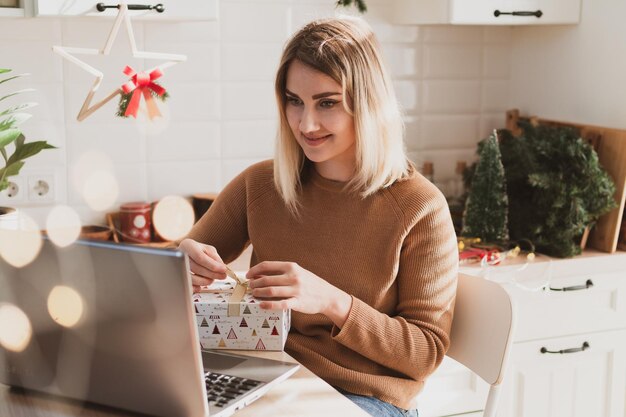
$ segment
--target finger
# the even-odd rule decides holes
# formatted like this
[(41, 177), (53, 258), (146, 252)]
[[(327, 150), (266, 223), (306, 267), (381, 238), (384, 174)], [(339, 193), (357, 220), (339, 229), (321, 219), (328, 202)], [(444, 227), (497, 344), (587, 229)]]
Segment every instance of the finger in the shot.
[(252, 267), (246, 274), (246, 278), (250, 279), (260, 275), (274, 275), (284, 273), (292, 268), (292, 262), (270, 261), (264, 261)]
[(266, 275), (253, 277), (249, 282), (249, 287), (253, 289), (256, 288), (272, 287), (279, 286), (289, 286), (294, 284), (294, 280), (290, 277), (284, 274), (282, 275)]
[(199, 293), (201, 291), (201, 287), (196, 285), (194, 285), (192, 284), (193, 289), (193, 293)]
[(192, 275), (192, 285), (195, 286), (208, 286), (212, 284), (214, 280), (213, 279), (193, 274)]
[(226, 274), (224, 273), (216, 272), (209, 269), (199, 264), (192, 259), (190, 259), (190, 271), (196, 275), (197, 275), (211, 279), (226, 279)]
[(265, 298), (286, 299), (294, 297), (296, 295), (293, 287), (285, 286), (269, 286), (271, 287), (257, 288), (253, 289), (252, 294), (255, 298)]
[(259, 304), (260, 308), (266, 310), (277, 310), (294, 309), (296, 301), (293, 297), (288, 299), (280, 300), (270, 300), (272, 301), (267, 300), (261, 301)]
[(191, 260), (195, 261), (197, 264), (214, 272), (226, 273), (226, 269), (224, 264), (214, 247), (199, 244), (197, 245), (190, 245), (188, 249), (188, 254)]

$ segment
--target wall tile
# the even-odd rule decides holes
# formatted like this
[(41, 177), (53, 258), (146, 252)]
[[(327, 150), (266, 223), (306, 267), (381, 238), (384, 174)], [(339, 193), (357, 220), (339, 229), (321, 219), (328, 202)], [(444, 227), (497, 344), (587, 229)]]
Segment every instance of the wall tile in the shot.
[[(164, 70), (164, 75), (159, 81), (167, 88), (168, 82), (196, 82), (219, 81), (220, 75), (220, 45), (216, 42), (181, 42), (177, 40), (174, 42), (159, 41), (155, 42), (151, 41), (146, 43), (146, 50), (185, 55), (188, 59)], [(163, 60), (145, 60), (144, 69), (148, 69), (160, 64)]]
[(222, 129), (222, 157), (226, 159), (239, 158), (272, 158), (274, 154), (275, 139), (277, 127), (277, 122), (273, 120), (260, 120), (258, 121), (246, 121), (224, 122)]
[(274, 119), (277, 114), (273, 82), (268, 81), (266, 82), (225, 82), (221, 83), (222, 100), (222, 114), (223, 120), (244, 119)]
[(333, 2), (318, 3), (312, 2), (304, 2), (294, 1), (292, 6), (290, 8), (290, 13), (289, 17), (290, 21), (289, 30), (289, 35), (294, 33), (306, 24), (314, 20), (331, 17), (339, 12), (335, 7)]
[(389, 71), (392, 77), (417, 77), (421, 75), (420, 66), (420, 51), (419, 46), (409, 46), (393, 44), (383, 44), (383, 55)]
[(491, 134), (494, 129), (501, 129), (506, 127), (506, 121), (505, 112), (490, 114), (482, 114), (479, 127), (479, 139), (483, 139), (487, 137)]
[(431, 80), (423, 82), (423, 111), (426, 113), (445, 113), (449, 112), (474, 113), (479, 113), (481, 104), (480, 95), (480, 89), (481, 85), (480, 81), (437, 81)]
[(284, 42), (286, 36), (288, 32), (288, 9), (284, 3), (258, 2), (241, 2), (227, 1), (220, 4), (220, 25), (221, 39), (233, 42)]
[(67, 125), (67, 144), (68, 160), (71, 162), (78, 160), (81, 155), (89, 151), (96, 151), (101, 152), (109, 157), (111, 161), (117, 164), (123, 164), (145, 162), (145, 139), (132, 125), (122, 126), (115, 126), (92, 123), (87, 124), (73, 123)]
[(50, 144), (57, 147), (58, 149), (43, 150), (38, 154), (28, 159), (27, 165), (40, 166), (44, 165), (65, 166), (66, 162), (66, 140), (65, 127), (63, 124), (52, 122), (40, 122), (32, 119), (20, 126), (28, 142), (44, 140)]
[(195, 161), (209, 159), (219, 159), (220, 155), (220, 124), (217, 122), (172, 122), (165, 130), (155, 135), (151, 135), (146, 138), (147, 154), (147, 160), (150, 162), (156, 162)]
[(397, 26), (382, 22), (371, 22), (372, 29), (380, 42), (388, 42), (407, 43), (413, 45), (417, 43), (420, 38), (421, 33), (419, 27), (407, 25)]
[(414, 151), (409, 153), (409, 157), (420, 171), (424, 162), (428, 161), (433, 163), (434, 176), (435, 182), (444, 185), (447, 180), (454, 178), (456, 165), (457, 161), (465, 161), (469, 165), (476, 160), (475, 147), (468, 148), (445, 150), (428, 150)]
[(502, 111), (503, 113), (509, 106), (509, 86), (508, 81), (487, 80), (483, 82), (482, 105), (483, 111), (492, 112)]
[[(112, 173), (117, 180), (118, 188), (118, 196), (114, 203), (107, 211), (116, 211), (121, 203), (133, 201), (144, 201), (148, 199), (147, 194), (146, 171), (144, 165), (135, 163), (131, 164), (116, 163), (113, 167)], [(82, 187), (83, 183), (75, 178), (68, 179), (68, 203), (73, 206), (83, 206), (86, 204), (82, 192)], [(105, 212), (99, 213), (104, 219)], [(71, 176), (74, 173), (70, 171)], [(94, 218), (99, 216), (94, 215)]]
[[(63, 46), (68, 46), (89, 48), (102, 49), (105, 45), (111, 32), (113, 23), (113, 19), (86, 18), (75, 17), (62, 19)], [(128, 33), (125, 25), (121, 24), (112, 46), (112, 51), (121, 49), (130, 50)], [(132, 30), (136, 43), (137, 47), (142, 48), (144, 38), (143, 23), (132, 20)]]
[(480, 45), (432, 45), (430, 44), (423, 47), (424, 78), (479, 78), (481, 74), (482, 56), (482, 50)]
[(268, 159), (269, 158), (250, 158), (246, 159), (222, 159), (222, 177), (221, 186), (222, 188), (228, 184), (231, 180), (244, 170), (250, 166), (258, 162)]
[(483, 38), (483, 30), (481, 26), (467, 26), (437, 25), (427, 25), (422, 27), (423, 39), (425, 43), (458, 43), (462, 44), (473, 43), (481, 43)]
[(420, 125), (420, 121), (419, 117), (411, 116), (404, 116), (405, 132), (405, 145), (407, 150), (413, 150), (418, 149), (421, 141)]
[(5, 40), (11, 40), (20, 42), (27, 41), (35, 41), (44, 39), (50, 42), (61, 42), (61, 23), (60, 19), (11, 19), (3, 18), (0, 27), (0, 39)]
[(510, 45), (513, 31), (513, 26), (484, 26), (483, 38), (485, 42), (490, 43), (497, 43)]
[(407, 114), (414, 114), (419, 111), (419, 103), (420, 83), (417, 81), (395, 81), (393, 84), (397, 99), (400, 104), (402, 111)]
[(161, 42), (172, 42), (173, 39), (180, 43), (193, 42), (198, 42), (202, 43), (220, 41), (219, 18), (217, 21), (199, 22), (144, 22), (144, 36), (147, 44), (158, 44)]
[(484, 78), (496, 78), (509, 79), (510, 75), (510, 49), (508, 46), (490, 45), (483, 46), (483, 74)]
[(48, 42), (44, 40), (34, 41), (22, 41), (18, 42), (6, 40), (0, 38), (0, 51), (2, 51), (2, 68), (6, 66), (13, 70), (13, 74), (27, 73), (31, 75), (25, 79), (20, 80), (16, 80), (11, 83), (14, 87), (20, 83), (46, 83), (59, 82), (63, 80), (61, 61), (58, 56), (52, 52), (52, 45)]
[(424, 115), (421, 120), (421, 139), (419, 149), (453, 149), (462, 148), (468, 144), (477, 140), (480, 116), (459, 116), (447, 115), (443, 116), (433, 115)]
[(224, 43), (221, 49), (221, 61), (222, 80), (227, 81), (251, 81), (268, 80), (273, 81), (279, 64), (282, 51), (282, 45), (278, 43), (254, 44), (246, 43), (242, 44)]
[(165, 104), (170, 108), (172, 121), (202, 121), (215, 120), (220, 117), (220, 91), (218, 83), (200, 83), (192, 84), (172, 83), (167, 87), (171, 95)]
[(173, 162), (151, 163), (147, 164), (148, 188), (148, 197), (150, 201), (155, 201), (169, 195), (189, 196), (198, 193), (216, 192), (220, 190), (220, 161), (216, 159), (197, 162)]

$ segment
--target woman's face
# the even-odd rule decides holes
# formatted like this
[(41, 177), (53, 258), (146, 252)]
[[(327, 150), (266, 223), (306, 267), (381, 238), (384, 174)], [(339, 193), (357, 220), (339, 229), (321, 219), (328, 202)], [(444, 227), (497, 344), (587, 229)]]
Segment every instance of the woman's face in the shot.
[(290, 65), (287, 71), (286, 88), (286, 116), (292, 132), (308, 159), (313, 162), (319, 174), (326, 178), (341, 181), (347, 181), (353, 176), (355, 168), (355, 140), (354, 117), (347, 113), (342, 102), (342, 90), (341, 85), (325, 74), (305, 65), (298, 60), (294, 60)]

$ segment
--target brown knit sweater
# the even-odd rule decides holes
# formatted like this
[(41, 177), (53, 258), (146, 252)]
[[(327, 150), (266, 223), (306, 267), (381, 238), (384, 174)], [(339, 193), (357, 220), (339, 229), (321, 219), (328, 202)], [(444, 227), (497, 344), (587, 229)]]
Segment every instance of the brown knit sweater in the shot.
[(409, 179), (400, 181), (366, 198), (343, 190), (345, 184), (323, 178), (312, 169), (303, 181), (301, 218), (297, 221), (288, 211), (274, 186), (272, 161), (265, 161), (248, 168), (225, 187), (209, 210), (194, 227), (187, 237), (215, 246), (225, 262), (233, 261), (251, 242), (253, 246), (251, 265), (267, 260), (295, 262), (353, 296), (352, 308), (343, 327), (339, 329), (325, 316), (292, 312), (292, 326), (286, 345), (287, 352), (330, 384), (356, 394), (372, 396), (405, 409), (414, 407), (413, 399), (422, 388), (426, 377), (439, 365), (449, 345), (449, 337), (456, 287), (458, 257), (455, 236), (446, 201), (439, 191), (413, 168)]

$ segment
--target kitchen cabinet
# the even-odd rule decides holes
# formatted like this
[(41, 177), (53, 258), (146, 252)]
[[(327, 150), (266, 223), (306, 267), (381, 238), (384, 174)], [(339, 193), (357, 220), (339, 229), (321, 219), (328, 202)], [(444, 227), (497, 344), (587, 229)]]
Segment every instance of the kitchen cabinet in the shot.
[(581, 0), (428, 0), (395, 0), (391, 3), (390, 20), (396, 24), (438, 24), (481, 25), (533, 25), (556, 24), (575, 24), (580, 22)]
[[(147, 5), (151, 6), (162, 5), (164, 9), (162, 13), (152, 10), (129, 10), (131, 17), (143, 20), (165, 21), (192, 20), (216, 20), (218, 15), (218, 0), (146, 0), (128, 2), (129, 5)], [(80, 16), (111, 17), (117, 14), (117, 8), (108, 8), (103, 11), (97, 10), (97, 4), (102, 3), (106, 5), (117, 5), (120, 1), (114, 0), (101, 2), (94, 0), (74, 0), (70, 2), (66, 0), (35, 0), (35, 17), (61, 17)]]
[(17, 7), (10, 7), (12, 6), (6, 7), (6, 3), (12, 5), (16, 3), (12, 2), (8, 2), (4, 3), (0, 2), (1, 5), (5, 7), (0, 7), (0, 18), (7, 17), (22, 17), (29, 16), (29, 6), (31, 6), (30, 1), (32, 0), (21, 0), (17, 2)]
[[(626, 417), (626, 252), (618, 252), (611, 255), (594, 251), (587, 251), (582, 255), (572, 259), (552, 259), (540, 255), (534, 262), (526, 264), (518, 260), (484, 270), (472, 266), (460, 268), (464, 274), (485, 275), (504, 286), (513, 299), (516, 312), (516, 320), (509, 362), (503, 381), (498, 412), (498, 417), (570, 417), (575, 416)], [(427, 381), (425, 389), (417, 399), (421, 417), (436, 417), (464, 413), (474, 413), (484, 408), (488, 386), (468, 370), (446, 357), (442, 365)]]

